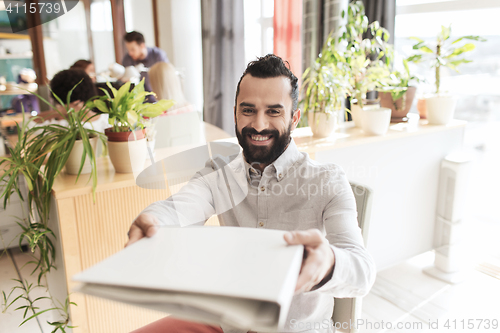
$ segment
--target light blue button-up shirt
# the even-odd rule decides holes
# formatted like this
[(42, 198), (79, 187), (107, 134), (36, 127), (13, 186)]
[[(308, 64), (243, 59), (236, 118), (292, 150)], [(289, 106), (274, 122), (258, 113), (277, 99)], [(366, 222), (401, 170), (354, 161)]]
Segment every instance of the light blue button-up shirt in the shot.
[[(235, 226), (287, 230), (305, 230), (313, 228), (319, 229), (329, 242), (335, 256), (334, 273), (313, 290), (293, 296), (284, 332), (333, 332), (330, 320), (333, 311), (334, 297), (342, 298), (363, 296), (367, 294), (374, 282), (376, 273), (373, 259), (364, 247), (361, 232), (357, 222), (356, 204), (352, 190), (343, 170), (339, 166), (332, 164), (322, 164), (310, 159), (306, 153), (299, 152), (292, 138), (289, 145), (282, 155), (261, 172), (255, 169), (245, 161), (241, 153), (234, 159), (216, 157), (207, 162), (206, 167), (195, 175), (181, 190), (166, 200), (153, 203), (141, 212), (155, 215), (162, 224), (183, 226), (196, 224), (201, 225), (214, 214), (218, 215), (221, 226)], [(243, 332), (227, 327), (223, 327), (224, 332)]]

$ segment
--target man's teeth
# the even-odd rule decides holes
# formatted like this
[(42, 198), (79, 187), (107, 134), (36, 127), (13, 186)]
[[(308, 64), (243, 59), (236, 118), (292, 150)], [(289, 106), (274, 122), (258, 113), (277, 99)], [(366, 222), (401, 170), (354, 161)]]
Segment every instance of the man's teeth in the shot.
[(269, 136), (263, 136), (253, 135), (251, 136), (252, 140), (259, 141), (264, 141), (269, 139)]

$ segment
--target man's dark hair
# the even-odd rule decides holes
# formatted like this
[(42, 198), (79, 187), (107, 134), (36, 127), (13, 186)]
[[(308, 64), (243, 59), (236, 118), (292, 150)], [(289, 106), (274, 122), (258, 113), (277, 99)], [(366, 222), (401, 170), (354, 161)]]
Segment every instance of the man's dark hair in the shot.
[(124, 38), (125, 42), (129, 42), (128, 43), (136, 41), (138, 44), (142, 44), (145, 43), (144, 35), (136, 31), (133, 31), (126, 34), (125, 34)]
[(76, 85), (79, 84), (73, 91), (70, 98), (70, 103), (79, 100), (83, 102), (87, 101), (92, 97), (96, 95), (96, 90), (91, 78), (87, 75), (86, 71), (74, 69), (76, 70), (64, 70), (56, 74), (50, 82), (50, 87), (52, 91), (52, 95), (58, 96), (66, 104), (68, 92)]
[(256, 60), (249, 63), (238, 83), (236, 92), (235, 105), (236, 107), (236, 102), (240, 89), (240, 84), (244, 76), (248, 74), (254, 77), (261, 78), (270, 78), (284, 76), (290, 79), (291, 86), (292, 110), (292, 115), (293, 115), (298, 106), (299, 90), (297, 77), (291, 72), (289, 63), (281, 58), (273, 54), (269, 54), (262, 57), (260, 57)]

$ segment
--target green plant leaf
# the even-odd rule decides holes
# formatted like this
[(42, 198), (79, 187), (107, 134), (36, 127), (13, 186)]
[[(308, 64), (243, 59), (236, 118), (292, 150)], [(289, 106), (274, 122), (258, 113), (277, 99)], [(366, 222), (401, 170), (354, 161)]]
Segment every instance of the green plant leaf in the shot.
[(439, 36), (443, 41), (444, 41), (450, 38), (451, 31), (451, 27), (449, 27), (441, 26), (441, 32)]
[(175, 103), (173, 100), (161, 100), (154, 104), (150, 104), (144, 108), (139, 111), (142, 116), (152, 118), (158, 116), (172, 107)]
[(114, 99), (112, 103), (114, 108), (115, 108), (120, 104), (122, 103), (122, 99), (127, 96), (128, 92), (129, 93), (131, 82), (127, 82), (120, 87), (117, 93), (116, 95), (115, 93)]
[[(118, 92), (111, 84), (108, 80), (106, 83), (106, 84), (111, 91), (114, 97), (115, 96), (116, 96)], [(104, 91), (105, 91), (107, 96), (111, 99), (107, 90), (100, 88)]]
[(409, 57), (408, 57), (407, 61), (410, 62), (418, 63), (419, 62), (422, 60), (423, 56), (419, 54), (420, 55), (413, 55)]
[(462, 46), (457, 48), (449, 55), (445, 58), (452, 58), (462, 54), (463, 53), (471, 51), (475, 49), (475, 44), (471, 43), (467, 43)]
[(96, 100), (93, 102), (95, 106), (98, 110), (105, 113), (110, 113), (110, 111), (107, 106), (105, 102), (101, 100)]
[(466, 39), (467, 40), (471, 40), (483, 42), (487, 41), (488, 40), (484, 38), (479, 36), (467, 35), (469, 36), (463, 36), (457, 39), (451, 43), (452, 45)]
[(137, 112), (130, 110), (132, 111), (127, 111), (126, 116), (127, 114), (127, 120), (130, 125), (132, 125), (136, 124), (139, 118)]
[(428, 47), (426, 46), (422, 46), (418, 49), (421, 51), (426, 53), (430, 53), (430, 54), (434, 53), (434, 51)]
[(409, 37), (409, 39), (414, 40), (415, 40), (420, 43), (424, 43), (424, 40), (420, 38), (416, 37)]

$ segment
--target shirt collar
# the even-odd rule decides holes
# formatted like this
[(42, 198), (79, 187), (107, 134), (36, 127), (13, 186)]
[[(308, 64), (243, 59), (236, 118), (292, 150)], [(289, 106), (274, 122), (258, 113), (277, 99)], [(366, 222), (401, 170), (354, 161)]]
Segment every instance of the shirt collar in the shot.
[[(285, 150), (277, 159), (264, 169), (264, 172), (270, 172), (272, 171), (278, 182), (282, 180), (285, 176), (294, 163), (299, 159), (301, 155), (292, 137), (288, 146)], [(244, 159), (246, 170), (247, 179), (250, 181), (252, 176), (254, 177), (261, 174), (261, 172), (253, 167)], [(272, 169), (268, 171), (269, 167)]]

